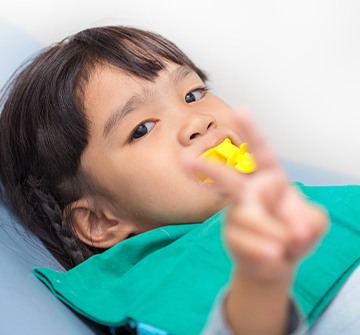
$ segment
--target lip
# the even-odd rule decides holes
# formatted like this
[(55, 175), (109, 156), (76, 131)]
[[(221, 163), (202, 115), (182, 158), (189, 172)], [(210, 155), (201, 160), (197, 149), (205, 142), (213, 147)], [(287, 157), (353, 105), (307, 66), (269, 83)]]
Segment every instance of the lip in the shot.
[(241, 144), (245, 142), (243, 138), (235, 132), (233, 133), (232, 134), (232, 135), (227, 136), (235, 146), (239, 147)]
[(204, 150), (200, 153), (202, 154), (211, 149), (217, 146), (221, 143), (228, 137), (235, 146), (240, 146), (243, 142), (239, 140), (236, 140), (233, 136), (229, 135), (225, 135), (227, 136), (219, 137), (214, 141), (212, 145), (206, 146)]
[(213, 142), (214, 143), (206, 147), (205, 148), (202, 152), (202, 154), (209, 150), (210, 149), (214, 148), (215, 147), (224, 141), (226, 137), (222, 137), (222, 138), (217, 139)]

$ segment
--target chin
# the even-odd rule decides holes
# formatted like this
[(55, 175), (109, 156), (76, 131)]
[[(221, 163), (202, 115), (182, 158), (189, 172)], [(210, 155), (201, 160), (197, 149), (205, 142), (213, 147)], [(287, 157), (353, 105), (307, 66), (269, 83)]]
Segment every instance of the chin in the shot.
[(218, 212), (223, 209), (229, 204), (227, 203), (221, 206), (219, 203), (211, 208), (210, 208), (206, 211), (203, 212), (203, 217), (201, 218), (201, 222), (205, 221), (206, 220), (217, 213)]

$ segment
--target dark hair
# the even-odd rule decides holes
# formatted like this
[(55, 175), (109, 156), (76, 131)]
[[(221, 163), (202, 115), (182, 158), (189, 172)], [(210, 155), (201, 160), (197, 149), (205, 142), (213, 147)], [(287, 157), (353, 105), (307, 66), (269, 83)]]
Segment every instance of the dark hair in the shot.
[(172, 43), (160, 35), (139, 29), (121, 26), (91, 28), (80, 32), (44, 50), (17, 72), (4, 91), (1, 102), (3, 108), (0, 118), (0, 176), (9, 204), (24, 226), (40, 238), (46, 247), (63, 266), (68, 269), (76, 265), (92, 255), (103, 250), (83, 244), (76, 236), (70, 222), (64, 218), (63, 213), (65, 206), (80, 198), (91, 189), (92, 182), (80, 168), (81, 155), (88, 143), (88, 121), (85, 116), (82, 99), (83, 88), (96, 65), (105, 63), (113, 65), (132, 75), (152, 81), (157, 77), (159, 71), (165, 68), (167, 61), (190, 67), (205, 81), (207, 76), (194, 65), (188, 57)]

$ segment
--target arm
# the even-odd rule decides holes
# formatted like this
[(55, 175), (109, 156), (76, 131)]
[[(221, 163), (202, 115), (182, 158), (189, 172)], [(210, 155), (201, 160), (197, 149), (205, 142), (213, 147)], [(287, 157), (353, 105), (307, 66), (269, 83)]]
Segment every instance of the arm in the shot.
[(211, 178), (215, 190), (227, 194), (231, 200), (224, 232), (227, 245), (235, 260), (236, 267), (224, 305), (225, 318), (234, 334), (257, 334), (278, 335), (287, 333), (289, 304), (290, 300), (289, 294), (293, 273), (298, 262), (311, 248), (325, 229), (327, 218), (322, 210), (309, 202), (288, 182), (284, 173), (267, 144), (259, 132), (245, 115), (237, 115), (235, 121), (243, 138), (245, 137), (250, 146), (258, 166), (256, 172), (250, 175), (243, 175), (230, 168), (190, 158), (186, 163), (193, 172), (198, 172)]
[[(216, 303), (213, 308), (210, 314), (206, 324), (204, 328), (201, 333), (201, 335), (232, 335), (234, 334), (231, 330), (227, 321), (224, 314), (224, 303), (226, 295), (221, 294), (220, 302)], [(293, 301), (291, 301), (289, 310), (287, 311), (288, 317), (287, 327), (285, 333), (289, 335), (304, 335), (306, 332), (307, 326), (301, 317), (301, 315), (298, 310)]]
[(236, 272), (232, 281), (230, 291), (225, 301), (225, 317), (234, 334), (277, 334), (287, 334), (288, 315), (289, 305), (289, 295), (288, 297), (289, 286), (287, 282), (268, 285), (264, 283), (254, 282), (248, 278), (244, 278), (241, 272)]

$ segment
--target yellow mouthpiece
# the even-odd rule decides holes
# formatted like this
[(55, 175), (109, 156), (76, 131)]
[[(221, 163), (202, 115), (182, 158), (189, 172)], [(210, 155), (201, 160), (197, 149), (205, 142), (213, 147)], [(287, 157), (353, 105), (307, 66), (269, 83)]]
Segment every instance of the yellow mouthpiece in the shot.
[[(243, 173), (253, 173), (256, 169), (256, 164), (252, 154), (248, 152), (248, 147), (247, 143), (243, 143), (237, 148), (228, 137), (224, 141), (215, 147), (210, 149), (203, 153), (200, 157), (202, 159), (213, 159), (219, 162), (233, 167), (237, 170)], [(208, 182), (212, 181), (208, 178), (203, 181)]]

